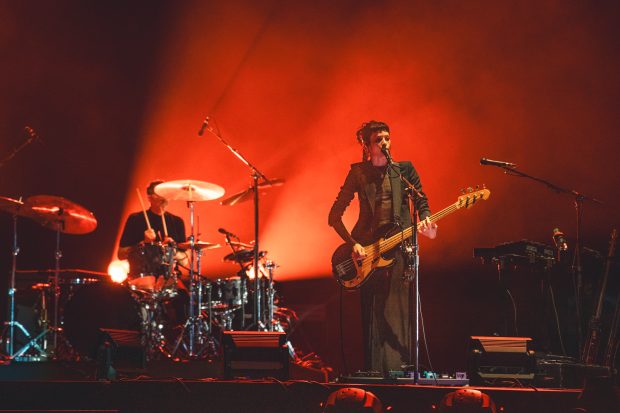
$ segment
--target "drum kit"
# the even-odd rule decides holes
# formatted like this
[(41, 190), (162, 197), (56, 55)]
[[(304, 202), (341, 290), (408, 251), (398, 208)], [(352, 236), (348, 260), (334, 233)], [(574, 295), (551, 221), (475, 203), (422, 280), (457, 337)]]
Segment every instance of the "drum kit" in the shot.
[[(189, 209), (189, 234), (186, 242), (141, 244), (131, 248), (129, 255), (130, 270), (127, 279), (121, 284), (112, 282), (106, 277), (75, 276), (75, 271), (68, 278), (60, 267), (60, 234), (85, 234), (95, 230), (97, 222), (92, 212), (77, 204), (62, 197), (43, 195), (30, 197), (24, 201), (0, 196), (0, 210), (13, 216), (13, 259), (9, 291), (9, 320), (5, 324), (2, 350), (11, 359), (29, 355), (41, 358), (74, 359), (84, 356), (95, 358), (100, 345), (102, 329), (137, 332), (148, 359), (169, 358), (184, 360), (217, 356), (221, 351), (219, 336), (225, 330), (284, 331), (296, 318), (294, 311), (278, 306), (274, 284), (274, 274), (277, 264), (267, 258), (267, 251), (257, 251), (256, 245), (241, 242), (234, 234), (221, 229), (231, 250), (222, 260), (240, 266), (237, 275), (209, 280), (201, 274), (201, 256), (204, 251), (224, 246), (195, 239), (194, 203), (222, 198), (225, 189), (215, 184), (193, 180), (180, 180), (161, 183), (154, 188), (156, 194), (170, 201), (184, 201)], [(40, 292), (39, 321), (42, 331), (33, 335), (15, 319), (15, 279), (17, 271), (16, 264), (19, 248), (17, 242), (17, 217), (29, 218), (56, 232), (55, 270), (48, 270), (49, 282), (32, 286)], [(220, 205), (233, 205), (252, 198), (253, 187), (222, 200)], [(273, 180), (259, 188), (282, 185), (284, 180)], [(17, 329), (25, 339), (17, 347), (15, 337)], [(294, 356), (292, 345), (288, 342), (289, 352)], [(143, 208), (149, 229), (150, 225), (143, 204)], [(53, 315), (48, 322), (48, 311)], [(179, 269), (186, 268), (187, 275)]]
[[(76, 280), (68, 280), (61, 276), (60, 261), (62, 257), (60, 246), (61, 234), (86, 234), (94, 231), (97, 225), (97, 221), (93, 213), (80, 205), (62, 197), (47, 195), (36, 195), (28, 198), (24, 201), (0, 196), (0, 209), (12, 215), (13, 221), (13, 237), (11, 273), (8, 291), (9, 300), (8, 307), (8, 317), (2, 337), (6, 356), (12, 359), (18, 358), (30, 351), (35, 352), (38, 357), (46, 358), (55, 350), (59, 348), (59, 339), (62, 333), (61, 316), (61, 294), (64, 289), (62, 285), (71, 284)], [(15, 319), (15, 306), (17, 259), (19, 253), (17, 224), (19, 216), (31, 219), (45, 227), (56, 232), (55, 269), (50, 271), (49, 283), (37, 283), (33, 288), (41, 292), (40, 315), (39, 323), (43, 330), (33, 337), (29, 331)], [(15, 349), (15, 333), (17, 329), (27, 340), (19, 349)], [(49, 307), (52, 313), (51, 322), (48, 318)], [(51, 296), (51, 304), (46, 298)]]

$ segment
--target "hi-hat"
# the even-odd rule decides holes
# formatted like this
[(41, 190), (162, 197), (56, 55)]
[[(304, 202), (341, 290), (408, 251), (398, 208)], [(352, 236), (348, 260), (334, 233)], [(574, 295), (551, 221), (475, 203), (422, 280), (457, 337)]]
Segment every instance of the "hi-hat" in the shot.
[(47, 195), (38, 195), (27, 198), (21, 210), (21, 215), (28, 217), (36, 221), (43, 226), (50, 229), (64, 233), (73, 234), (85, 234), (94, 231), (97, 226), (97, 221), (93, 213), (80, 205), (62, 197)]
[(21, 209), (24, 204), (22, 201), (0, 196), (0, 210), (9, 213), (13, 215), (21, 215), (20, 212)]
[[(227, 198), (220, 202), (220, 205), (230, 206), (252, 199), (254, 192), (254, 187), (250, 186), (249, 188), (245, 190), (231, 196)], [(273, 179), (268, 182), (263, 182), (258, 185), (259, 191), (268, 189), (273, 187), (282, 186), (286, 180), (282, 179)]]
[(222, 197), (226, 191), (221, 186), (211, 183), (200, 181), (186, 179), (188, 180), (179, 180), (164, 182), (158, 185), (154, 188), (154, 192), (167, 200), (194, 201), (204, 201), (213, 200)]
[[(194, 249), (199, 250), (207, 250), (212, 249), (221, 248), (221, 246), (222, 245), (213, 243), (202, 241), (195, 241), (194, 244)], [(191, 244), (192, 243), (188, 242), (177, 243), (177, 247), (183, 249), (191, 249)]]

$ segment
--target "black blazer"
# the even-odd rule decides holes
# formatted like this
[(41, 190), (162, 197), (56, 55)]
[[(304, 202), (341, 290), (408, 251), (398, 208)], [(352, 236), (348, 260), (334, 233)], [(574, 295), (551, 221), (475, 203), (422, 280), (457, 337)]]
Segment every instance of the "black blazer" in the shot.
[[(372, 226), (375, 204), (376, 190), (375, 186), (370, 180), (373, 166), (370, 161), (352, 164), (347, 176), (329, 213), (328, 224), (333, 227), (345, 242), (352, 244), (358, 242), (364, 246), (373, 241), (376, 234), (372, 234)], [(389, 171), (392, 190), (393, 221), (405, 227), (412, 225), (408, 198), (403, 189), (404, 185), (396, 173)], [(410, 161), (394, 163), (395, 168), (425, 197), (416, 199), (415, 203), (419, 219), (424, 219), (431, 214), (426, 197), (422, 191), (422, 187), (418, 174)], [(342, 222), (342, 215), (357, 192), (360, 207), (358, 220), (350, 234)]]

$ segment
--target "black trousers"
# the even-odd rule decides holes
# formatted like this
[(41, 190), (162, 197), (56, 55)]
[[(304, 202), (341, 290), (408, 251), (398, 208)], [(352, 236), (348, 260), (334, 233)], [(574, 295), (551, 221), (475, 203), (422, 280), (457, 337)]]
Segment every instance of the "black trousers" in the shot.
[(363, 335), (365, 355), (365, 369), (369, 371), (376, 371), (386, 373), (390, 370), (402, 370), (401, 365), (409, 365), (410, 331), (409, 306), (410, 282), (404, 281), (402, 276), (405, 268), (404, 258), (400, 250), (396, 250), (394, 264), (387, 269), (380, 270), (371, 275), (371, 279), (361, 288)]

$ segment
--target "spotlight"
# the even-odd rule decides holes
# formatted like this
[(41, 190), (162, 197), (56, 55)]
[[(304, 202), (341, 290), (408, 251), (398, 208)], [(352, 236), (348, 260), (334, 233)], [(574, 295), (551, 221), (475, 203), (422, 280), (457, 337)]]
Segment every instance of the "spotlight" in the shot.
[(140, 332), (138, 331), (100, 328), (98, 336), (98, 346), (96, 356), (97, 365), (96, 376), (98, 380), (117, 380), (117, 370), (124, 370), (130, 372), (138, 372), (146, 369), (146, 354), (143, 348)]
[(343, 388), (331, 393), (328, 397), (325, 403), (323, 412), (326, 413), (380, 413), (384, 412), (383, 406), (379, 398), (376, 397), (373, 393), (357, 388)]
[(122, 283), (127, 277), (129, 270), (129, 264), (127, 260), (113, 260), (109, 265), (107, 271), (110, 276), (111, 280), (116, 283)]
[(444, 413), (496, 413), (496, 408), (494, 403), (490, 396), (478, 390), (472, 389), (467, 389), (463, 388), (445, 395), (441, 401), (439, 412)]

